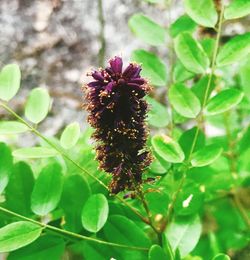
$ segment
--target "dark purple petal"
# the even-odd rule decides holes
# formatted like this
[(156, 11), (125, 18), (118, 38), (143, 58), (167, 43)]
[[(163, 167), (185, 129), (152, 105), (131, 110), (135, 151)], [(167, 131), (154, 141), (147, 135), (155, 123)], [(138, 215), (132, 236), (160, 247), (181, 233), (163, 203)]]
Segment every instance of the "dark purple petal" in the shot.
[(100, 81), (104, 81), (104, 78), (100, 72), (96, 71), (95, 71), (91, 74), (94, 79)]
[(114, 73), (121, 73), (122, 71), (123, 62), (121, 58), (122, 57), (117, 57), (116, 55), (116, 57), (110, 60), (110, 62), (109, 62)]

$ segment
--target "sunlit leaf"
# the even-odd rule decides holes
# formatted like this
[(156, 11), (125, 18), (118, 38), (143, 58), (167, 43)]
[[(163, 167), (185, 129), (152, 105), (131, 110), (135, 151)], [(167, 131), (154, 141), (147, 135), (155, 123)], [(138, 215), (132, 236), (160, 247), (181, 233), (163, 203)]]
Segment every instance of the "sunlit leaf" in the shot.
[(25, 107), (25, 115), (27, 119), (36, 124), (40, 123), (43, 119), (44, 120), (48, 113), (50, 105), (50, 98), (49, 94), (47, 90), (43, 88), (36, 88), (31, 91), (31, 92), (28, 98), (27, 103)]
[(79, 123), (75, 122), (68, 125), (64, 130), (61, 136), (60, 141), (61, 146), (65, 149), (69, 149), (73, 147), (77, 142), (80, 136), (80, 127)]
[(164, 251), (159, 245), (155, 245), (151, 246), (151, 247), (149, 251), (148, 259), (151, 260), (156, 260), (165, 259), (169, 259), (166, 257), (168, 257), (166, 253)]
[(25, 125), (24, 124), (17, 121), (1, 121), (0, 124), (0, 134), (5, 135), (18, 134), (23, 133), (29, 131), (29, 128)]
[(197, 26), (195, 22), (187, 15), (183, 15), (179, 17), (175, 22), (171, 24), (170, 29), (170, 33), (172, 37), (176, 37), (179, 33), (181, 33), (185, 31), (192, 33), (196, 28)]
[(165, 85), (167, 81), (166, 66), (164, 62), (157, 56), (154, 53), (146, 51), (141, 49), (142, 50), (137, 50), (133, 51), (132, 56), (132, 60), (142, 64), (142, 71), (141, 73), (143, 77), (147, 78), (152, 85), (159, 86)]
[(8, 101), (14, 97), (20, 88), (21, 74), (19, 67), (17, 64), (11, 64), (4, 66), (0, 73), (0, 99), (5, 100), (3, 101)]
[(55, 149), (51, 148), (43, 147), (28, 147), (26, 148), (20, 148), (16, 150), (12, 153), (14, 157), (23, 158), (21, 159), (32, 158), (42, 158), (53, 157), (58, 155), (58, 153)]
[(193, 94), (193, 92), (182, 84), (179, 83), (172, 86), (169, 91), (169, 98), (171, 103), (174, 108), (179, 114), (188, 118), (195, 118), (198, 114), (200, 112), (201, 106), (199, 99)]
[(155, 151), (161, 158), (168, 162), (177, 163), (179, 163), (183, 161), (185, 157), (183, 152), (179, 144), (175, 141), (169, 137), (165, 135), (155, 135), (152, 139), (152, 144)]
[(206, 53), (205, 52), (200, 44), (188, 33), (185, 33), (185, 32), (180, 34), (175, 38), (174, 45), (176, 53), (179, 59), (186, 68), (188, 70), (195, 73), (205, 73), (209, 66), (209, 60)]
[(213, 27), (217, 24), (218, 16), (213, 0), (198, 0), (200, 1), (194, 0), (184, 0), (185, 8), (186, 11), (189, 16), (197, 23), (205, 27)]
[(218, 254), (214, 257), (213, 258), (212, 260), (230, 260), (231, 259), (228, 255), (222, 254)]
[(230, 4), (225, 9), (224, 15), (225, 19), (236, 19), (247, 15), (250, 14), (250, 1), (248, 0), (232, 0)]
[(164, 234), (168, 240), (173, 250), (179, 249), (180, 254), (182, 258), (184, 257), (192, 251), (198, 242), (199, 239), (201, 234), (202, 228), (199, 216), (193, 216), (189, 217), (185, 216), (186, 217), (180, 218), (180, 217), (174, 220), (168, 227)]
[(15, 222), (1, 228), (0, 231), (0, 252), (10, 252), (25, 246), (31, 243), (39, 237), (42, 231), (42, 227), (26, 221), (18, 221), (20, 222)]
[(220, 92), (215, 96), (210, 99), (206, 107), (206, 114), (209, 115), (214, 115), (222, 113), (227, 111), (234, 107), (241, 102), (242, 99), (244, 95), (240, 90), (231, 88), (232, 89), (227, 89)]
[(166, 40), (166, 30), (148, 17), (142, 14), (134, 14), (129, 20), (128, 24), (132, 32), (139, 38), (146, 43), (150, 44), (151, 45), (155, 45), (155, 46), (164, 44)]
[(221, 154), (223, 150), (222, 148), (217, 145), (208, 145), (194, 153), (192, 156), (191, 164), (195, 167), (202, 167), (210, 164), (214, 162)]
[(234, 37), (221, 48), (217, 57), (217, 65), (221, 67), (222, 66), (233, 64), (233, 63), (242, 61), (250, 52), (250, 32), (240, 35), (238, 35)]
[(109, 210), (107, 198), (102, 194), (95, 194), (91, 196), (90, 196), (86, 203), (85, 204), (82, 210), (82, 224), (85, 229), (91, 232), (97, 232), (103, 227), (107, 220)]
[(149, 104), (150, 108), (149, 106), (148, 120), (149, 124), (156, 127), (165, 127), (168, 125), (169, 121), (169, 116), (166, 107), (154, 99), (150, 97), (147, 97), (146, 99)]

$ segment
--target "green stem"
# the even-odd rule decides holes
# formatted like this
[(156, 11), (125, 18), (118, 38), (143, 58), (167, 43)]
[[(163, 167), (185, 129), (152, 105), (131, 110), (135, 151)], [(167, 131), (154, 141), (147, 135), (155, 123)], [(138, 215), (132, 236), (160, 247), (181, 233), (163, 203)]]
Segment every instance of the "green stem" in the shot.
[(104, 66), (104, 61), (106, 49), (106, 44), (104, 31), (105, 25), (105, 21), (103, 11), (103, 2), (102, 0), (98, 0), (98, 15), (100, 27), (100, 30), (99, 39), (101, 47), (100, 47), (98, 55), (99, 61), (99, 66)]
[[(109, 190), (108, 186), (103, 183), (103, 182), (93, 175), (86, 170), (80, 165), (76, 162), (70, 157), (62, 150), (53, 143), (43, 135), (36, 129), (17, 114), (7, 105), (1, 102), (0, 105), (21, 122), (29, 128), (32, 132), (43, 140), (53, 148), (64, 158), (69, 161), (78, 168), (78, 169), (92, 178), (96, 181), (103, 187), (107, 190), (109, 191)], [(148, 224), (148, 223), (147, 219), (143, 216), (135, 209), (131, 206), (123, 199), (118, 196), (119, 195), (114, 195), (116, 199), (117, 199), (125, 205), (144, 222)]]
[(94, 242), (100, 244), (116, 247), (133, 250), (146, 251), (148, 251), (148, 248), (137, 247), (120, 244), (109, 242), (108, 242), (94, 238), (85, 236), (75, 233), (65, 230), (46, 224), (32, 219), (19, 214), (9, 210), (2, 207), (0, 207), (0, 211), (5, 213), (22, 220), (27, 221), (40, 226), (48, 230), (56, 233), (66, 237), (69, 237), (80, 240), (84, 240)]
[[(205, 90), (205, 94), (203, 100), (200, 113), (197, 117), (197, 122), (201, 121), (198, 119), (203, 118), (203, 111), (206, 105), (207, 101), (209, 97), (209, 91), (211, 84), (213, 75), (214, 75), (216, 67), (216, 60), (219, 48), (220, 39), (222, 26), (224, 10), (224, 6), (222, 6), (219, 19), (218, 30), (215, 46), (213, 51), (213, 55), (211, 65), (211, 71), (209, 75), (208, 82)], [(165, 222), (165, 223), (162, 228), (162, 231), (164, 231), (166, 227), (166, 226), (171, 219), (175, 203), (179, 194), (181, 191), (185, 182), (186, 176), (187, 171), (191, 160), (192, 154), (195, 148), (195, 146), (197, 142), (199, 131), (199, 127), (197, 127), (195, 133), (193, 141), (191, 147), (190, 153), (187, 160), (186, 161), (186, 168), (181, 179), (178, 187), (172, 198), (172, 200), (170, 204)]]

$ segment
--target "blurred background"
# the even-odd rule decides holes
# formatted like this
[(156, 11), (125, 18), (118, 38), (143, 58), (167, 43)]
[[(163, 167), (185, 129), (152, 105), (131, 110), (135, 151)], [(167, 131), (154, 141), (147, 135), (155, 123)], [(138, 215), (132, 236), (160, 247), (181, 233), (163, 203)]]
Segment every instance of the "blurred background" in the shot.
[[(22, 87), (19, 93), (12, 103), (13, 108), (17, 111), (22, 109), (29, 89), (40, 86), (47, 87), (53, 99), (53, 107), (47, 120), (40, 126), (45, 133), (51, 135), (55, 134), (66, 124), (74, 120), (85, 123), (85, 112), (81, 110), (82, 99), (81, 86), (87, 81), (86, 74), (90, 69), (105, 64), (109, 58), (115, 55), (122, 55), (126, 63), (129, 61), (132, 50), (138, 47), (143, 47), (142, 43), (133, 36), (127, 24), (129, 18), (133, 13), (140, 12), (147, 14), (157, 21), (167, 26), (168, 22), (167, 11), (160, 7), (156, 7), (140, 0), (0, 0), (0, 55), (1, 67), (8, 63), (17, 62), (22, 70)], [(175, 9), (174, 17), (181, 12), (182, 6)], [(163, 49), (162, 54), (167, 56), (167, 52)], [(5, 116), (2, 110), (0, 116)]]
[[(166, 27), (184, 12), (182, 1), (176, 0), (162, 0), (165, 4), (152, 4), (155, 0), (0, 0), (0, 57), (1, 67), (9, 63), (15, 62), (20, 65), (22, 72), (22, 88), (11, 104), (15, 111), (22, 113), (23, 106), (29, 89), (40, 86), (48, 88), (53, 101), (53, 105), (49, 116), (45, 122), (41, 124), (41, 130), (48, 135), (53, 135), (61, 131), (64, 125), (73, 121), (78, 121), (84, 126), (86, 122), (86, 114), (82, 109), (82, 97), (81, 86), (88, 81), (86, 74), (91, 68), (105, 65), (108, 59), (116, 55), (122, 55), (125, 62), (129, 61), (132, 50), (139, 48), (145, 48), (157, 53), (167, 64), (169, 59), (167, 46), (150, 47), (134, 37), (127, 24), (130, 17), (135, 13), (141, 12), (147, 15), (160, 24)], [(243, 33), (250, 28), (249, 17), (232, 22), (226, 26), (223, 34), (227, 37), (234, 34)], [(6, 117), (5, 111), (0, 110), (0, 118)], [(28, 134), (27, 141), (33, 143)], [(171, 1), (171, 9), (167, 8)]]

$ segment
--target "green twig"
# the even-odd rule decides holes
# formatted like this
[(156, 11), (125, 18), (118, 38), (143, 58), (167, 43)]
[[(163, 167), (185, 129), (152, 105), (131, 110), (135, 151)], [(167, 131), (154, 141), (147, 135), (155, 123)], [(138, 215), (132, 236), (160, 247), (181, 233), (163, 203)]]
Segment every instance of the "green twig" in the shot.
[(99, 61), (99, 66), (103, 67), (104, 66), (104, 62), (106, 49), (106, 44), (104, 31), (105, 27), (105, 21), (103, 13), (103, 4), (102, 0), (98, 0), (98, 15), (100, 27), (99, 39), (101, 47), (100, 47), (98, 55)]
[(66, 237), (70, 237), (74, 239), (83, 240), (93, 242), (100, 244), (127, 249), (134, 250), (144, 251), (148, 251), (148, 248), (137, 247), (120, 244), (109, 242), (108, 242), (94, 238), (85, 236), (75, 233), (65, 230), (46, 224), (32, 219), (19, 214), (9, 210), (2, 207), (0, 207), (0, 211), (10, 215), (19, 219), (27, 221), (40, 226), (48, 230), (56, 233)]
[[(209, 75), (208, 82), (206, 87), (204, 96), (201, 108), (201, 111), (197, 117), (197, 122), (201, 121), (198, 119), (203, 118), (203, 111), (206, 105), (207, 101), (209, 97), (209, 91), (211, 84), (213, 75), (214, 75), (216, 67), (216, 60), (219, 48), (220, 39), (222, 26), (224, 10), (224, 6), (222, 6), (219, 19), (218, 30), (215, 46), (213, 51), (213, 55), (211, 65), (211, 71)], [(179, 194), (181, 191), (185, 182), (187, 170), (189, 169), (189, 165), (191, 160), (192, 154), (195, 148), (195, 146), (197, 142), (199, 131), (199, 127), (197, 127), (195, 133), (193, 141), (191, 147), (190, 153), (186, 161), (186, 168), (181, 179), (178, 187), (172, 198), (172, 200), (170, 204), (165, 222), (165, 223), (162, 228), (162, 231), (164, 231), (166, 227), (166, 226), (171, 219), (174, 207), (175, 204)]]
[[(78, 168), (78, 169), (92, 178), (108, 191), (110, 191), (109, 190), (108, 186), (96, 177), (90, 173), (80, 165), (76, 162), (66, 153), (42, 134), (36, 129), (21, 117), (7, 105), (1, 102), (0, 105), (21, 122), (29, 128), (32, 132), (43, 140), (53, 148), (64, 158), (69, 161)], [(112, 195), (117, 199), (125, 205), (144, 222), (148, 224), (148, 220), (143, 216), (135, 209), (124, 200), (117, 195)]]

